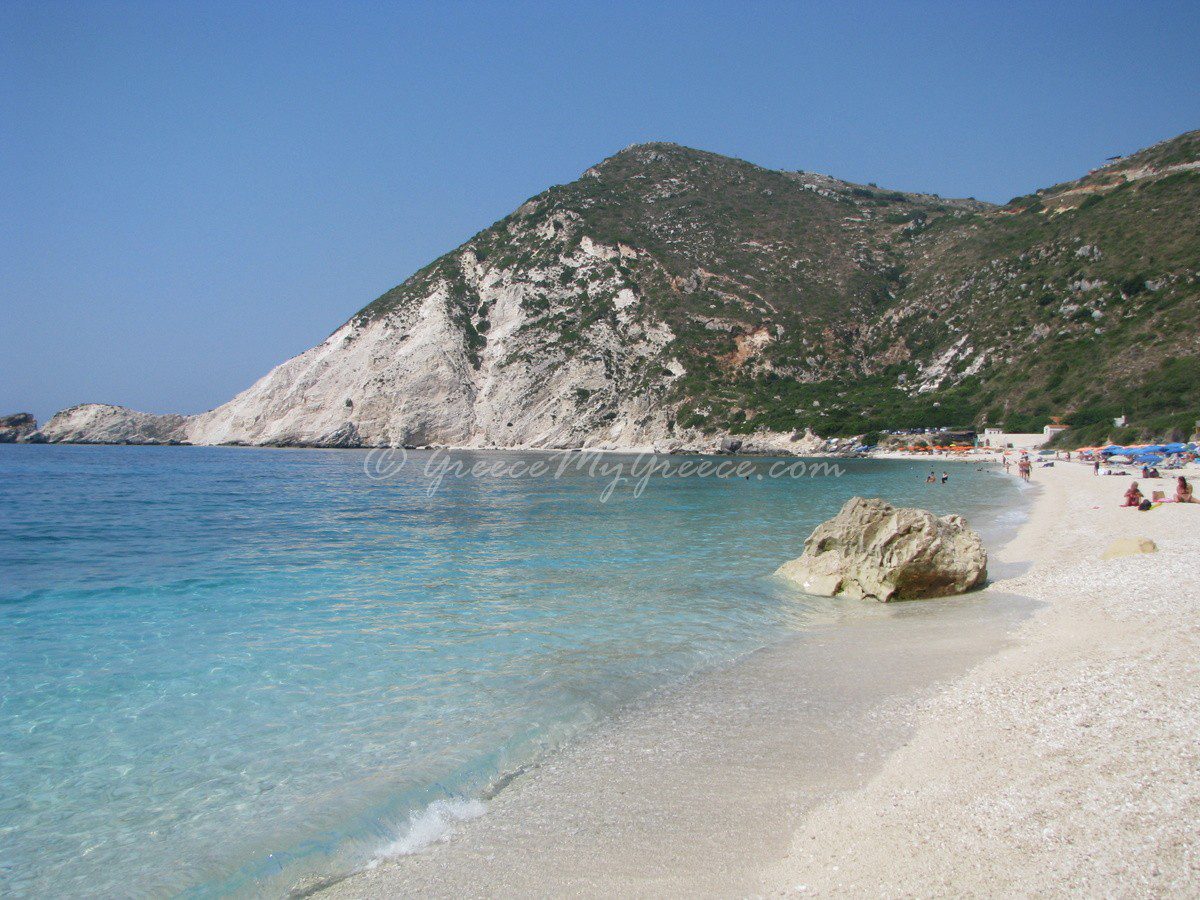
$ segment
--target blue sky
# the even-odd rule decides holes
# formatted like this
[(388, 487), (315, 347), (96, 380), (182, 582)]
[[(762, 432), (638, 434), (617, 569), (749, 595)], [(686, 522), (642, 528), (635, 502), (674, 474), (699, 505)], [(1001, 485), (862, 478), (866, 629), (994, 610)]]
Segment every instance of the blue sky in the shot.
[(1102, 160), (1200, 126), (1200, 3), (484, 3), (8, 2), (0, 5), (0, 265), (0, 413), (31, 410), (41, 419), (72, 403), (101, 400), (156, 412), (196, 412), (223, 402), (278, 363), (320, 340), (367, 302), (549, 185), (571, 180), (592, 164), (635, 141), (670, 140), (780, 168), (800, 168), (890, 187), (997, 201), (1082, 174)]

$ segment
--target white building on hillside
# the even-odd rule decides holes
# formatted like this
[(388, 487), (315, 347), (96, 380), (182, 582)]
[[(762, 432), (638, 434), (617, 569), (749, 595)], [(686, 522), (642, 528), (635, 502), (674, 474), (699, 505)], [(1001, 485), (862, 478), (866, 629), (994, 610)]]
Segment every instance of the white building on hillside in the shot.
[(1055, 419), (1053, 423), (1046, 425), (1041, 433), (1008, 433), (997, 427), (986, 427), (977, 440), (977, 446), (998, 449), (1030, 450), (1042, 447), (1060, 432), (1067, 430), (1069, 426)]

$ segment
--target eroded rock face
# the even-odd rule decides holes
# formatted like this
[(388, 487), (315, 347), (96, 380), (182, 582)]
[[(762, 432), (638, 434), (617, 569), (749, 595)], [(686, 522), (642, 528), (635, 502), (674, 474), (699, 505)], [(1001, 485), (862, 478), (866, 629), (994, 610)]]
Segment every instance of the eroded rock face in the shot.
[(18, 413), (0, 417), (0, 443), (7, 443), (26, 442), (37, 430), (37, 423), (33, 415), (28, 413)]
[(855, 497), (846, 502), (838, 515), (817, 527), (805, 543), (804, 555), (781, 566), (776, 573), (797, 583), (805, 592), (823, 596), (842, 596), (855, 599), (872, 598), (882, 602), (954, 595), (981, 585), (986, 579), (987, 556), (978, 534), (958, 515), (938, 516), (925, 510), (895, 507), (880, 499)]
[(149, 444), (185, 443), (185, 417), (178, 415), (156, 415), (135, 411), (124, 407), (93, 403), (74, 406), (55, 414), (39, 433), (48, 443)]

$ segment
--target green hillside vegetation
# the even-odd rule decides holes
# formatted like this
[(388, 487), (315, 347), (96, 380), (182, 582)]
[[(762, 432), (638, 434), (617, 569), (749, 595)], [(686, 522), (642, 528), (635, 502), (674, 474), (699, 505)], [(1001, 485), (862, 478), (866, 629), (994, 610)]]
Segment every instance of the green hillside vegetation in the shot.
[[(613, 156), (568, 185), (554, 186), (360, 312), (364, 319), (406, 307), (441, 282), (453, 297), (455, 316), (474, 359), (487, 341), (488, 313), (463, 275), (461, 253), (531, 283), (526, 302), (535, 353), (620, 353), (595, 341), (599, 325), (618, 328), (613, 296), (621, 285), (637, 290), (639, 317), (668, 324), (674, 337), (661, 362), (651, 362), (621, 389), (650, 391), (675, 410), (676, 427), (710, 432), (812, 429), (828, 437), (911, 427), (1002, 425), (1012, 431), (1038, 430), (1055, 414), (1074, 426), (1059, 439), (1063, 444), (1189, 436), (1200, 413), (1200, 169), (1200, 132), (1188, 133), (1097, 170), (1083, 178), (1016, 198), (1003, 206), (892, 191), (799, 172), (771, 171), (734, 159), (668, 144), (640, 144)], [(628, 249), (585, 277), (567, 264), (559, 235)], [(674, 379), (664, 366), (669, 356), (686, 371)], [(1125, 414), (1131, 426), (1114, 431), (1112, 418)]]

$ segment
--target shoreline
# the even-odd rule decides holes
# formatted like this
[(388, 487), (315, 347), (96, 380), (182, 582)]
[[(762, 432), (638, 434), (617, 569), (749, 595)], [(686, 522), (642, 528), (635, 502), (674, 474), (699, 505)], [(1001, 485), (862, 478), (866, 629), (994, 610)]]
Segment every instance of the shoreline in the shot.
[[(1062, 461), (1053, 469), (1036, 469), (1027, 517), (993, 556), (995, 579), (981, 592), (938, 602), (880, 605), (873, 623), (858, 623), (861, 655), (822, 630), (759, 652), (661, 699), (516, 778), (480, 818), (458, 823), (426, 848), (316, 889), (331, 897), (373, 897), (403, 893), (663, 896), (1059, 893), (1185, 893), (1200, 873), (1200, 757), (1196, 749), (1200, 630), (1193, 623), (1200, 599), (1186, 581), (1200, 541), (1193, 533), (1200, 508), (1166, 505), (1147, 514), (1116, 507), (1119, 484)], [(803, 688), (804, 672), (820, 672), (822, 641), (832, 654), (822, 661), (854, 670), (867, 684), (861, 694), (828, 696)], [(1146, 534), (1160, 544), (1156, 555), (1099, 561), (1111, 538)], [(996, 603), (978, 604), (979, 596), (1028, 598), (1037, 606), (1019, 624)], [(961, 614), (963, 608), (1001, 613), (990, 621)], [(916, 636), (917, 655), (898, 648)], [(1125, 591), (1140, 595), (1131, 609)]]
[[(517, 795), (534, 778), (568, 815), (581, 796), (592, 822), (551, 823), (531, 844), (536, 853), (570, 832), (581, 847), (602, 839), (622, 844), (596, 861), (608, 865), (624, 852), (637, 864), (643, 836), (658, 840), (658, 859), (704, 828), (726, 860), (742, 851), (723, 831), (759, 835), (770, 853), (793, 825), (790, 795), (798, 807), (821, 793), (819, 773), (800, 786), (790, 773), (817, 757), (875, 760), (874, 729), (819, 734), (829, 716), (812, 717), (814, 703), (840, 711), (853, 700), (866, 726), (904, 661), (887, 666), (858, 646), (852, 672), (838, 649), (852, 629), (892, 653), (899, 628), (925, 644), (937, 635), (907, 609), (810, 599), (768, 573), (799, 551), (797, 542), (852, 494), (872, 494), (1010, 526), (1019, 488), (996, 473), (963, 471), (948, 487), (927, 488), (920, 463), (852, 463), (844, 481), (652, 484), (640, 504), (624, 493), (605, 511), (596, 502), (597, 479), (585, 473), (556, 485), (462, 484), (427, 502), (420, 471), (387, 487), (364, 484), (359, 458), (310, 453), (291, 459), (199, 453), (170, 462), (158, 453), (93, 450), (14, 454), (12, 493), (38, 487), (30, 521), (88, 526), (96, 520), (83, 498), (105, 508), (118, 493), (147, 518), (130, 529), (128, 512), (100, 523), (92, 547), (119, 560), (84, 579), (71, 570), (17, 568), (10, 611), (50, 642), (72, 637), (64, 619), (109, 609), (137, 633), (153, 626), (164, 634), (145, 681), (183, 670), (182, 689), (158, 694), (177, 776), (153, 781), (108, 803), (94, 760), (108, 747), (82, 730), (78, 766), (64, 759), (61, 776), (89, 788), (96, 800), (46, 799), (47, 816), (17, 834), (18, 884), (52, 890), (137, 883), (209, 893), (282, 895), (290, 886), (355, 870), (395, 839), (413, 850), (439, 829), (434, 815), (410, 830), (409, 814), (451, 796), (493, 801), (489, 788), (507, 771), (518, 775), (484, 818), (523, 808), (555, 808)], [(625, 715), (617, 762), (638, 761), (638, 773), (618, 771), (644, 805), (638, 815), (621, 812), (609, 776), (592, 779), (589, 792), (556, 792), (544, 773), (527, 778), (525, 765)], [(385, 665), (390, 655), (437, 646), (444, 609), (464, 640), (447, 655), (458, 662), (424, 696), (416, 694), (433, 665)], [(78, 647), (111, 646), (102, 659), (139, 678), (141, 654), (108, 630), (79, 636)], [(68, 816), (82, 816), (113, 848), (77, 854), (57, 825)], [(805, 666), (791, 647), (753, 654), (821, 625), (822, 663)], [(247, 640), (264, 650), (242, 679), (211, 679), (215, 662), (242, 656)], [(244, 553), (283, 552), (300, 570), (250, 566), (225, 548), (250, 534)], [(244, 762), (236, 784), (207, 776), (213, 754), (236, 751)], [(214, 815), (187, 802), (141, 809), (162, 785), (190, 790)], [(447, 600), (419, 621), (438, 624), (414, 642), (403, 627), (429, 594)], [(804, 682), (841, 670), (850, 676), (846, 694), (803, 692)], [(275, 701), (237, 705), (241, 684), (300, 684), (297, 690), (268, 687)], [(748, 821), (737, 799), (765, 789), (774, 817)], [(345, 543), (364, 547), (366, 569), (324, 566)], [(619, 840), (609, 824), (628, 818), (663, 824), (669, 827)], [(599, 741), (572, 768), (613, 774)], [(153, 747), (148, 723), (123, 731), (122, 747)], [(164, 546), (156, 537), (195, 511), (203, 518)], [(709, 789), (731, 773), (744, 780), (742, 793)], [(160, 811), (189, 817), (188, 828), (163, 829)], [(116, 690), (92, 694), (115, 709), (132, 708)], [(668, 812), (698, 795), (685, 828)], [(192, 641), (198, 609), (207, 632), (230, 640)], [(412, 686), (417, 702), (390, 702), (394, 685)], [(493, 539), (464, 544), (463, 537), (500, 524)], [(144, 566), (123, 562), (134, 554), (166, 547)], [(40, 790), (18, 770), (14, 784), (34, 799)], [(524, 543), (533, 553), (516, 553), (507, 537), (520, 527)], [(396, 558), (409, 539), (430, 552)], [(771, 763), (769, 780), (745, 775), (750, 767)], [(704, 698), (689, 679), (727, 666), (704, 680)], [(563, 577), (560, 561), (578, 565), (579, 578)], [(401, 511), (393, 527), (363, 529)], [(646, 747), (663, 747), (664, 773)], [(712, 859), (693, 859), (685, 870), (700, 872)], [(30, 716), (30, 735), (51, 719)], [(506, 644), (490, 641), (496, 631), (516, 636)], [(858, 610), (877, 621), (845, 622)], [(464, 675), (482, 687), (458, 691)], [(661, 696), (683, 682), (682, 699)], [(551, 627), (524, 627), (531, 614)], [(316, 552), (295, 558), (297, 541)], [(255, 627), (237, 628), (251, 609)], [(341, 728), (350, 717), (367, 728)]]
[[(335, 883), (297, 884), (295, 890), (329, 897), (529, 895), (740, 895), (765, 891), (764, 872), (787, 852), (792, 833), (822, 801), (860, 786), (910, 737), (912, 710), (1010, 642), (1013, 628), (1033, 611), (1031, 602), (998, 590), (994, 582), (984, 590), (928, 603), (858, 604), (829, 600), (830, 619), (713, 671), (701, 673), (660, 692), (512, 779), (503, 791), (489, 797), (487, 813), (464, 822), (442, 816), (437, 834), (421, 849), (402, 839), (404, 856), (382, 860)], [(1028, 520), (996, 529), (992, 538), (1009, 547)], [(993, 555), (996, 571), (1013, 567), (1003, 550)], [(1026, 517), (1033, 511), (1029, 500), (1022, 504)], [(1012, 505), (997, 508), (999, 520)]]
[[(991, 550), (988, 586), (959, 597), (887, 605), (827, 599), (799, 605), (770, 642), (624, 702), (560, 744), (550, 741), (525, 764), (418, 808), (398, 832), (387, 822), (387, 847), (366, 836), (336, 866), (253, 876), (233, 892), (346, 897), (531, 895), (731, 896), (1088, 893), (1150, 895), (1185, 893), (1200, 875), (1200, 756), (1194, 736), (1200, 732), (1200, 592), (1193, 583), (1200, 506), (1162, 505), (1148, 512), (1117, 507), (1129, 479), (1093, 476), (1090, 466), (1059, 460), (1023, 485), (990, 464), (960, 479), (982, 479), (970, 517)], [(804, 535), (757, 525), (742, 548), (759, 560), (766, 541), (770, 558)], [(1115, 537), (1148, 537), (1159, 543), (1157, 554), (1105, 560), (1102, 554)], [(919, 458), (861, 468), (924, 475), (930, 462)], [(725, 593), (734, 602), (764, 570), (746, 565)], [(908, 505), (927, 505), (922, 488), (898, 489)], [(1173, 486), (1170, 476), (1142, 490)]]
[(990, 448), (978, 448), (970, 455), (946, 453), (942, 451), (923, 453), (895, 450), (852, 451), (857, 439), (848, 437), (823, 437), (810, 433), (801, 436), (763, 432), (740, 435), (727, 434), (665, 438), (642, 444), (622, 444), (611, 441), (553, 446), (541, 444), (402, 444), (330, 443), (295, 441), (252, 443), (237, 441), (199, 443), (179, 439), (133, 438), (91, 439), (81, 437), (46, 439), (40, 430), (32, 435), (1, 443), (30, 446), (68, 446), (179, 447), (290, 450), (306, 450), (484, 452), (573, 453), (672, 456), (713, 455), (753, 458), (788, 457), (925, 460), (983, 462), (999, 459), (1003, 451)]

